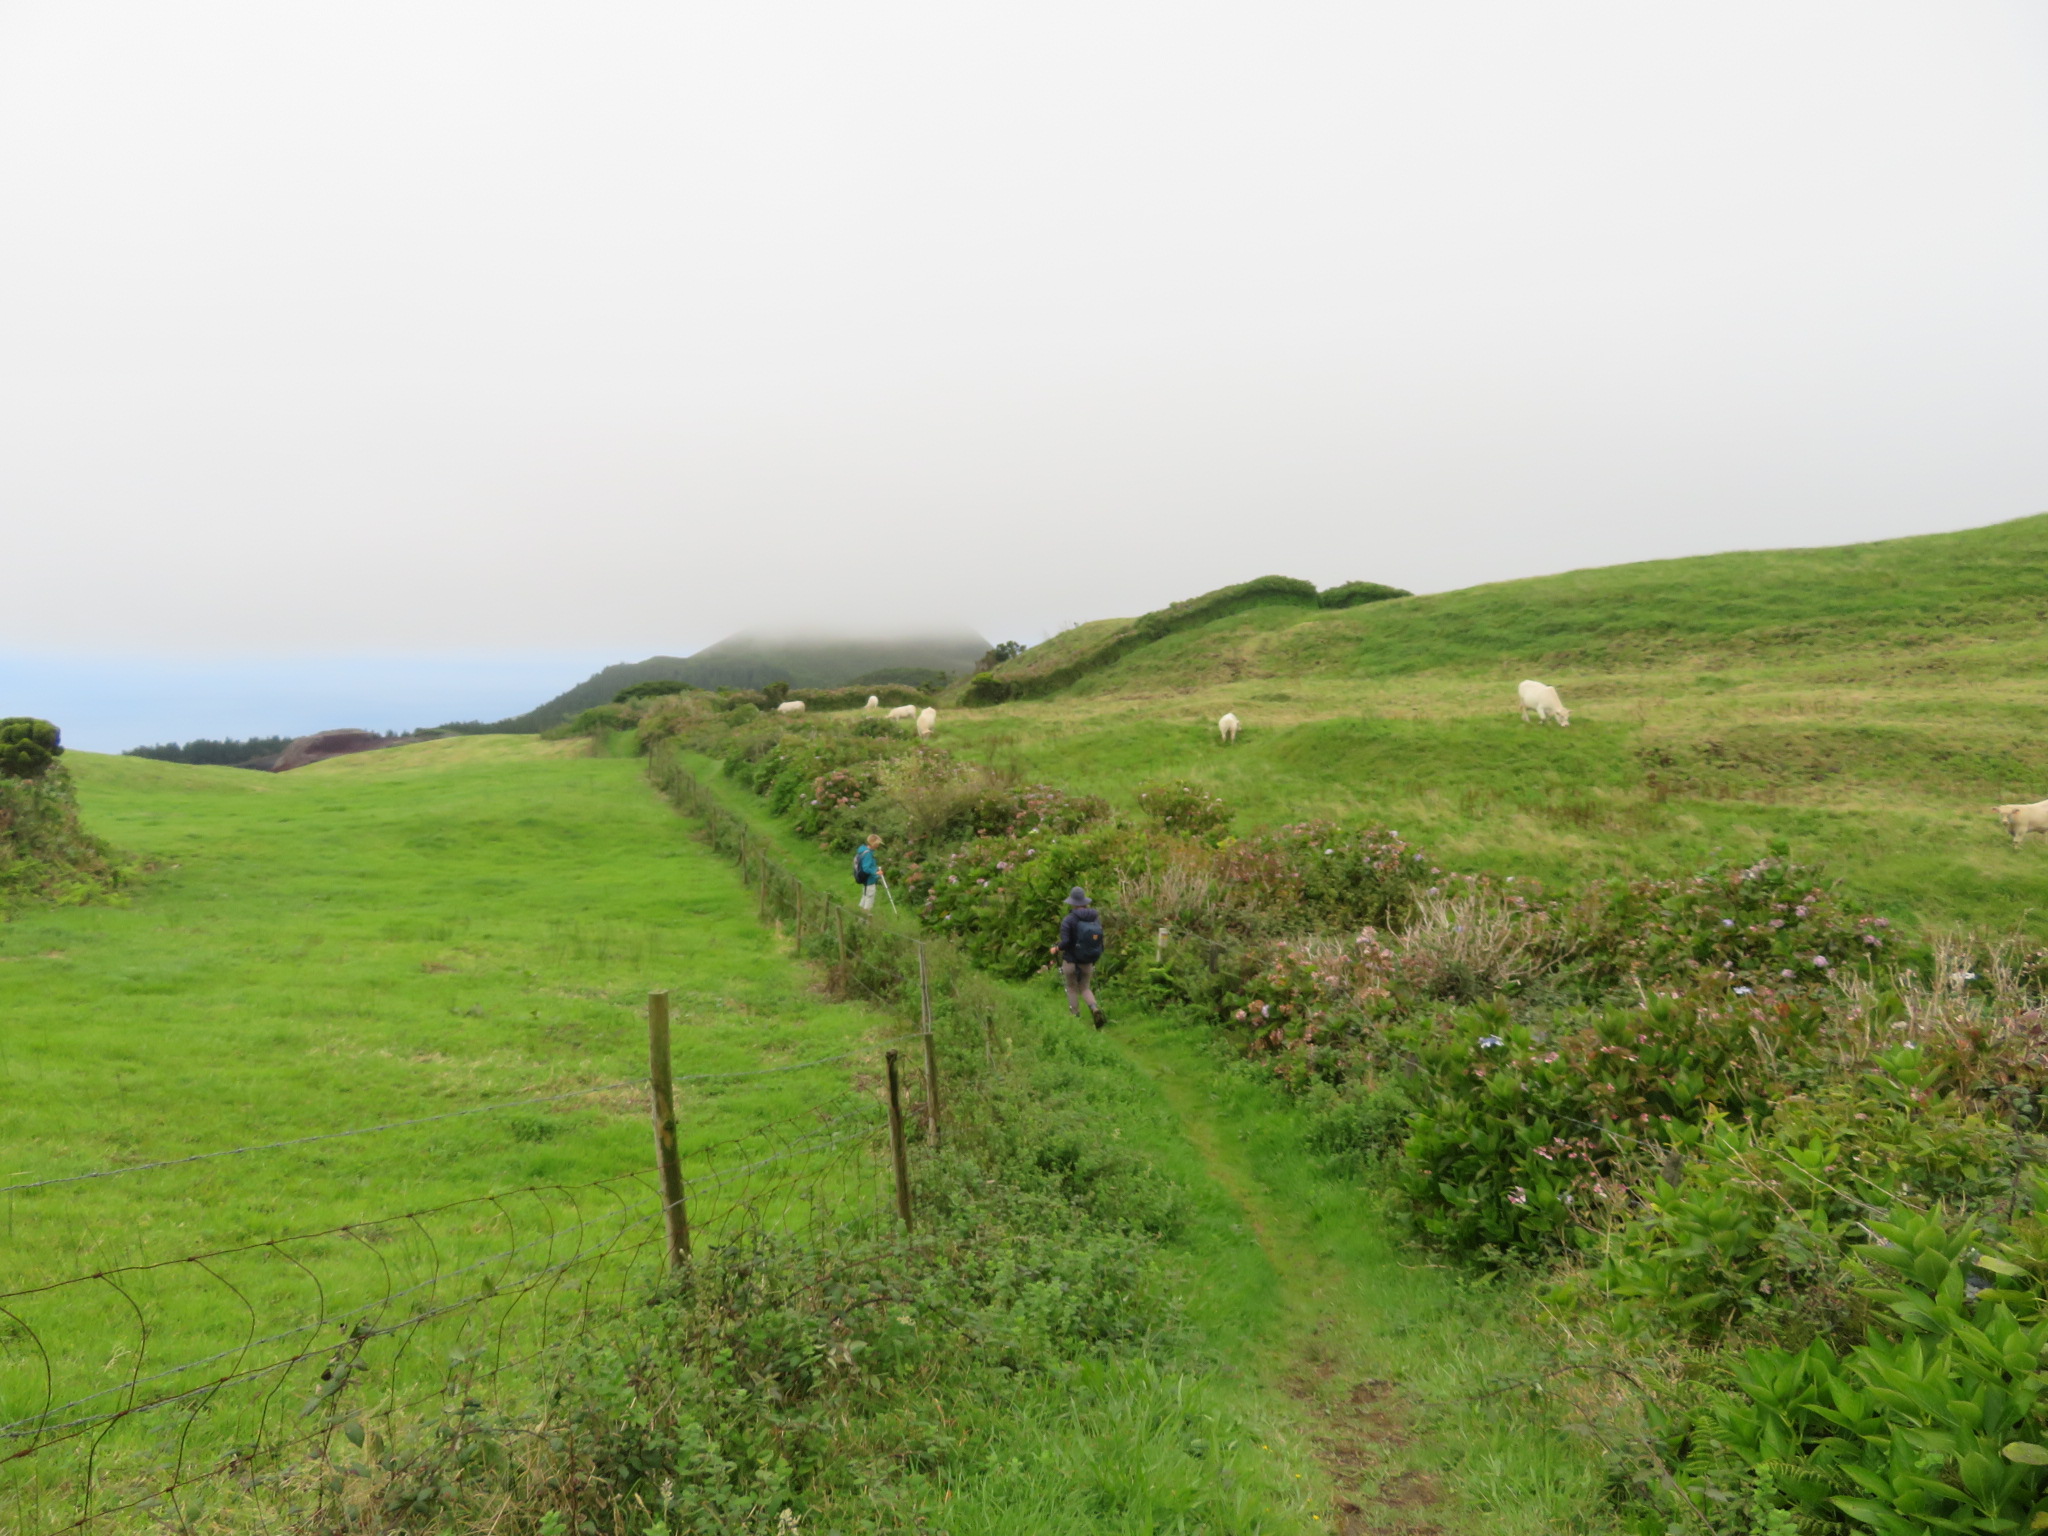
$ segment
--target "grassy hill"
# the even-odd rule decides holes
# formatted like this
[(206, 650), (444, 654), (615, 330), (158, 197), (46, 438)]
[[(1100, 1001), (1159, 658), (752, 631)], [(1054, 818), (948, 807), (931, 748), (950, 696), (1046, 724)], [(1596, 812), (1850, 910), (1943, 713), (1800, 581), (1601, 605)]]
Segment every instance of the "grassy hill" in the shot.
[[(1213, 788), (1239, 809), (1239, 829), (1320, 815), (1392, 824), (1458, 865), (1553, 879), (1673, 869), (1790, 840), (1799, 855), (1822, 859), (1861, 896), (1898, 916), (2048, 933), (2048, 849), (2010, 850), (1988, 806), (2048, 796), (2048, 515), (1970, 531), (1830, 549), (1737, 553), (1582, 571), (1339, 610), (1264, 605), (1162, 638), (1081, 679), (1056, 698), (948, 714), (948, 739), (967, 754), (1129, 805), (1140, 783), (1175, 776)], [(1513, 686), (1530, 675), (1557, 685), (1575, 712), (1568, 730), (1522, 725)], [(1222, 749), (1213, 722), (1228, 708), (1246, 723), (1239, 745)], [(1076, 648), (1078, 630), (1042, 647)]]

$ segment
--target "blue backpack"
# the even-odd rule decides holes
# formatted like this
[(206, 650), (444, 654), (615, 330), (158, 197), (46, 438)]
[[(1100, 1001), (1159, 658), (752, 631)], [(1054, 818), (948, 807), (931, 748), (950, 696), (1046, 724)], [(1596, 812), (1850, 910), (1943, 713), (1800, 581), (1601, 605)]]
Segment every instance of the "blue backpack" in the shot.
[(1105, 949), (1105, 930), (1098, 914), (1078, 919), (1075, 924), (1072, 942), (1072, 960), (1078, 964), (1093, 964), (1099, 961)]

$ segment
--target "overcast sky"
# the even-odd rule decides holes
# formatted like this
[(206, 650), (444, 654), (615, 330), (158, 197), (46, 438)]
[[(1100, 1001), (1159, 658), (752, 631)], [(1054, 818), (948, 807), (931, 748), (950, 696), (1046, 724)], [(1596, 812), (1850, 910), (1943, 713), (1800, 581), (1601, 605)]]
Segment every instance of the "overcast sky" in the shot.
[(1331, 0), (593, 4), (0, 1), (0, 676), (16, 702), (100, 665), (259, 669), (301, 653), (489, 672), (514, 650), (538, 668), (691, 649), (751, 623), (970, 625), (1021, 640), (1266, 572), (1437, 589), (1594, 563), (1962, 528), (2048, 509), (2048, 3), (1903, 0)]

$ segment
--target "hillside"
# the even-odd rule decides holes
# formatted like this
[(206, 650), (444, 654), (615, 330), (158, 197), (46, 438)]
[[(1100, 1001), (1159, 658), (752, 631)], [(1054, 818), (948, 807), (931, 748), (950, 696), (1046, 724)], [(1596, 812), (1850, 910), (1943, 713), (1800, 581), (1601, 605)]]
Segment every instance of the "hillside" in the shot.
[[(1274, 1266), (1300, 1332), (1268, 1336), (1270, 1369), (1329, 1417), (1320, 1449), (1345, 1530), (1502, 1530), (1509, 1510), (1547, 1531), (1756, 1533), (2037, 1529), (2048, 1523), (2048, 1449), (2033, 1402), (2048, 1331), (2048, 1054), (2048, 846), (2012, 843), (1993, 806), (2048, 795), (2042, 592), (2048, 517), (1957, 535), (1617, 567), (1337, 611), (1272, 578), (1165, 610), (1182, 623), (1107, 622), (1013, 663), (1029, 691), (970, 684), (927, 743), (854, 721), (701, 710), (685, 732), (648, 741), (656, 782), (716, 779), (807, 842), (818, 879), (863, 835), (879, 834), (901, 911), (993, 975), (1053, 991), (1046, 945), (1075, 886), (1100, 910), (1101, 941), (1066, 957), (1068, 1006), (1167, 1094)], [(1538, 1402), (1601, 1456), (1601, 1497), (1534, 1514), (1528, 1490), (1479, 1492), (1470, 1459), (1435, 1453), (1474, 1521), (1356, 1469), (1460, 1400), (1374, 1337), (1353, 1345), (1376, 1378), (1317, 1402), (1314, 1383), (1346, 1371), (1343, 1332), (1425, 1269), (1463, 1272), (1548, 1355), (1543, 1369), (1477, 1390), (1499, 1424)], [(1362, 1253), (1290, 1253), (1286, 1228), (1352, 1233), (1390, 1223), (1413, 1244), (1391, 1275)], [(1254, 1128), (1216, 1113), (1239, 1083), (1276, 1108), (1276, 1135), (1232, 1168)], [(1568, 728), (1522, 721), (1514, 685), (1529, 675), (1557, 686), (1572, 709)], [(1295, 1183), (1285, 1161), (1306, 1151), (1317, 1172)], [(1245, 726), (1233, 745), (1215, 727), (1225, 709)]]
[[(2006, 847), (1988, 806), (2048, 795), (2048, 701), (2037, 682), (2048, 662), (2042, 619), (2048, 585), (2048, 516), (1976, 530), (1839, 548), (1728, 554), (1583, 571), (1335, 611), (1264, 605), (1166, 637), (1080, 679), (1054, 698), (951, 713), (946, 731), (960, 748), (1019, 773), (1130, 804), (1141, 782), (1179, 776), (1218, 791), (1237, 809), (1240, 829), (1320, 815), (1379, 820), (1417, 837), (1457, 864), (1553, 880), (1686, 867), (1720, 850), (1740, 856), (1785, 838), (1892, 913), (2048, 934), (2048, 881), (2038, 850)], [(1556, 684), (1575, 713), (1568, 731), (1521, 724), (1513, 685), (1527, 675)], [(1228, 708), (1246, 723), (1239, 746), (1220, 749), (1213, 722)]]
[(645, 681), (682, 681), (696, 687), (750, 689), (781, 680), (800, 688), (830, 687), (853, 682), (921, 682), (934, 673), (963, 676), (989, 647), (978, 633), (960, 633), (892, 638), (768, 637), (742, 632), (686, 657), (658, 656), (608, 667), (526, 713), (494, 722), (460, 722), (440, 728), (465, 733), (533, 734), (559, 724), (587, 708), (610, 702), (621, 689)]
[[(1922, 652), (2037, 639), (2048, 612), (2048, 513), (1973, 530), (1837, 547), (1721, 554), (1583, 570), (1344, 609), (1261, 608), (1227, 633), (1214, 625), (1174, 646), (1170, 640), (1089, 681), (1096, 691), (1115, 691), (1147, 672), (1223, 678), (1244, 674), (1385, 677), (1433, 670), (1620, 669), (1767, 658), (1774, 663), (1842, 651)], [(1010, 665), (1031, 668), (1056, 640)]]

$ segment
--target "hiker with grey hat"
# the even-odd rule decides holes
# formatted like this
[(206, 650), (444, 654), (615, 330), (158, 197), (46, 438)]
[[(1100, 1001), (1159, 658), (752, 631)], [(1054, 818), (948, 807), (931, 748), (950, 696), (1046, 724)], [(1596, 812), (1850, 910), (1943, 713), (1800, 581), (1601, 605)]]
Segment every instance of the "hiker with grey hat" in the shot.
[(1070, 1013), (1078, 1017), (1081, 1003), (1086, 1002), (1093, 1026), (1100, 1031), (1107, 1021), (1092, 991), (1093, 972), (1104, 951), (1105, 937), (1101, 916), (1091, 903), (1084, 889), (1076, 885), (1065, 900), (1068, 910), (1061, 923), (1058, 942), (1051, 949), (1059, 957)]

